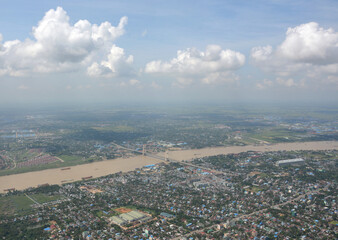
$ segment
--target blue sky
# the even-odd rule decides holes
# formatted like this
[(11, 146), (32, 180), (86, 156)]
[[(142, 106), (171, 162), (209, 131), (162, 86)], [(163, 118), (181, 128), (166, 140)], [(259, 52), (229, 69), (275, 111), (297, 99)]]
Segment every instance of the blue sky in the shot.
[[(31, 1), (3, 0), (0, 12), (0, 33), (2, 37), (0, 44), (0, 101), (5, 104), (10, 103), (35, 102), (43, 101), (52, 102), (121, 102), (130, 101), (163, 102), (175, 100), (182, 101), (254, 101), (320, 101), (337, 102), (338, 78), (338, 4), (336, 0), (304, 1), (272, 0), (242, 1), (238, 0), (178, 1), (103, 0), (93, 1), (80, 0), (64, 1)], [(79, 27), (75, 26), (79, 20), (87, 20)], [(106, 21), (109, 25), (100, 25)]]

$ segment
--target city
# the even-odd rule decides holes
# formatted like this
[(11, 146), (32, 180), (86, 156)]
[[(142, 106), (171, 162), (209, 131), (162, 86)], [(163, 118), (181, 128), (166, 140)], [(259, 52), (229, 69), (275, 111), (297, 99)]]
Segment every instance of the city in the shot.
[(185, 0), (127, 0), (80, 0), (38, 0), (31, 2), (20, 0), (2, 0), (0, 10), (0, 239), (9, 240), (132, 240), (289, 240), (338, 239), (338, 104), (338, 0)]
[[(25, 209), (17, 208), (15, 214), (2, 219), (1, 223), (2, 235), (14, 236), (21, 223), (27, 225), (20, 236), (33, 236), (41, 229), (45, 229), (40, 234), (49, 239), (169, 239), (236, 239), (240, 238), (251, 239), (258, 239), (262, 237), (289, 239), (297, 238), (312, 239), (317, 237), (331, 239), (337, 237), (337, 177), (336, 170), (337, 150), (305, 151), (248, 152), (195, 159), (190, 167), (184, 163), (166, 162), (149, 165), (131, 172), (113, 174), (105, 177), (72, 183), (31, 188), (23, 191), (12, 191), (2, 198), (2, 206), (9, 204), (9, 199), (26, 195), (38, 200), (31, 208)], [(121, 216), (121, 209), (127, 212), (134, 211), (148, 218), (133, 218), (118, 223), (116, 217)], [(301, 164), (296, 161), (283, 166), (278, 165), (278, 160), (301, 157), (305, 160)], [(2, 212), (10, 211), (2, 207)]]

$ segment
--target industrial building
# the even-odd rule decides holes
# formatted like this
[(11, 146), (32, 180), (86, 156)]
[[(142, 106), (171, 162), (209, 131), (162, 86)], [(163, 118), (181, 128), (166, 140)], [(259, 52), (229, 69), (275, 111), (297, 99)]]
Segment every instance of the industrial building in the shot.
[(305, 164), (305, 163), (304, 159), (300, 158), (296, 158), (294, 159), (290, 159), (277, 161), (276, 164), (278, 166), (282, 166), (297, 165), (301, 165)]
[(141, 222), (145, 222), (151, 219), (151, 217), (143, 213), (134, 210), (127, 213), (120, 214), (119, 216), (114, 216), (109, 219), (113, 222), (113, 223), (118, 225), (121, 226), (134, 222), (138, 221)]

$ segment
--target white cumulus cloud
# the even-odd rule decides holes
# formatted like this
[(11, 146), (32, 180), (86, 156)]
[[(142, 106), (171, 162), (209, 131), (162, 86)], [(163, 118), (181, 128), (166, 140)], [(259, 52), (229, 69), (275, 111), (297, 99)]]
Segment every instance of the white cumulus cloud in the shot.
[[(129, 57), (125, 58), (121, 57), (121, 51), (113, 51), (118, 48), (113, 43), (116, 39), (124, 34), (124, 28), (127, 23), (127, 17), (122, 17), (118, 25), (114, 26), (108, 22), (104, 22), (99, 25), (93, 24), (86, 20), (80, 20), (73, 25), (70, 22), (69, 16), (60, 6), (55, 9), (49, 10), (36, 26), (32, 28), (32, 34), (33, 38), (22, 41), (17, 40), (2, 42), (2, 38), (0, 35), (0, 75), (20, 76), (35, 72), (39, 73), (60, 72), (71, 71), (89, 68), (94, 68), (92, 64), (98, 62), (99, 67), (102, 65), (112, 72), (118, 72), (123, 60), (128, 64), (132, 62)], [(102, 72), (97, 70), (97, 74)], [(90, 73), (93, 77), (93, 72)], [(106, 58), (105, 60), (100, 58)], [(118, 58), (119, 60), (113, 59)]]
[(127, 75), (132, 72), (132, 68), (131, 65), (133, 62), (133, 56), (131, 55), (127, 56), (126, 57), (123, 49), (114, 45), (110, 48), (110, 52), (107, 56), (107, 58), (99, 63), (97, 62), (92, 63), (91, 66), (88, 67), (87, 71), (88, 75), (95, 77), (97, 76), (110, 77), (114, 77), (120, 75)]
[[(252, 48), (251, 53), (251, 58), (254, 64), (266, 71), (274, 73), (278, 76), (289, 77), (293, 75), (301, 74), (313, 79), (321, 79), (326, 78), (328, 74), (338, 74), (338, 33), (331, 28), (325, 29), (319, 26), (319, 24), (314, 22), (303, 24), (287, 30), (284, 41), (274, 49), (270, 46)], [(287, 86), (297, 86), (289, 80), (283, 84)]]
[(145, 73), (163, 73), (170, 74), (176, 78), (178, 84), (183, 85), (189, 85), (196, 79), (208, 84), (230, 80), (233, 81), (236, 77), (230, 76), (233, 71), (243, 66), (245, 62), (245, 57), (243, 54), (228, 49), (224, 51), (219, 45), (209, 45), (204, 52), (200, 51), (195, 48), (189, 48), (185, 50), (179, 50), (177, 53), (177, 57), (167, 62), (162, 62), (161, 60), (149, 62), (145, 68)]
[(338, 33), (331, 29), (324, 29), (319, 27), (318, 23), (312, 22), (300, 25), (294, 28), (289, 28), (286, 33), (286, 38), (282, 44), (278, 47), (277, 51), (277, 55), (297, 62), (317, 64), (320, 65), (325, 65), (335, 63), (337, 63), (338, 59)]

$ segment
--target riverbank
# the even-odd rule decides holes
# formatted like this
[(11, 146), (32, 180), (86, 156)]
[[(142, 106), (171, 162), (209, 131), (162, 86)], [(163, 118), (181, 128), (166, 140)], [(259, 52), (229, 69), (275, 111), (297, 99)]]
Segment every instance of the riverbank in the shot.
[[(32, 172), (5, 176), (0, 176), (0, 191), (1, 193), (5, 192), (5, 189), (14, 188), (18, 190), (22, 190), (31, 187), (36, 187), (42, 184), (60, 184), (68, 182), (78, 181), (91, 176), (95, 178), (115, 173), (120, 171), (125, 172), (131, 171), (146, 165), (159, 163), (161, 161), (157, 159), (143, 156), (136, 156), (129, 158), (121, 158), (99, 162), (95, 162), (87, 164), (73, 166), (66, 169), (58, 168)], [(306, 142), (282, 143), (271, 145), (247, 146), (241, 146), (219, 147), (188, 150), (168, 151), (168, 158), (180, 161), (203, 157), (223, 154), (238, 153), (248, 151), (260, 151), (264, 152), (269, 151), (275, 151), (310, 150), (329, 150), (338, 149), (338, 141), (323, 141), (319, 142)], [(160, 154), (164, 156), (164, 152)]]
[(90, 177), (95, 178), (119, 172), (126, 172), (134, 170), (137, 168), (140, 168), (146, 165), (153, 164), (160, 162), (160, 160), (142, 156), (136, 156), (138, 157), (125, 158), (121, 158), (99, 162), (95, 162), (87, 164), (73, 166), (68, 168), (57, 168), (44, 170), (12, 175), (4, 176), (0, 176), (0, 193), (4, 193), (6, 189), (14, 188), (18, 190), (22, 190), (31, 187), (36, 187), (39, 185), (48, 183), (49, 184), (60, 184), (64, 183), (77, 181), (82, 180), (82, 178)]
[[(338, 149), (338, 141), (320, 141), (316, 142), (300, 142), (286, 143), (282, 143), (267, 145), (255, 145), (239, 146), (219, 147), (207, 148), (187, 150), (175, 151), (169, 151), (167, 157), (178, 161), (187, 160), (191, 160), (195, 158), (210, 156), (216, 156), (214, 155), (237, 153), (249, 151), (258, 151), (262, 152), (271, 151), (281, 151), (310, 150), (327, 150)], [(164, 156), (164, 154), (161, 155)]]

